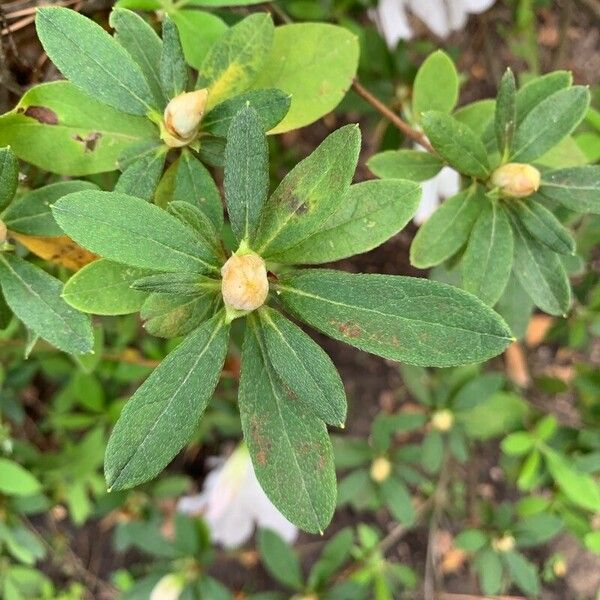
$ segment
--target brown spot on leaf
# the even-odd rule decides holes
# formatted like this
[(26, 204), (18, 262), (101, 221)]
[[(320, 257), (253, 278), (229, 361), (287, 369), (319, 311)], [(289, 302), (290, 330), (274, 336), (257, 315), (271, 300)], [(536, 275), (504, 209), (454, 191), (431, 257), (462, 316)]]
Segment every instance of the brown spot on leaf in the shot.
[(98, 140), (103, 136), (98, 132), (93, 132), (88, 134), (85, 138), (79, 135), (75, 135), (73, 139), (84, 144), (84, 152), (92, 152), (95, 150)]
[(266, 454), (263, 450), (259, 450), (256, 455), (257, 460), (258, 462), (261, 466), (265, 466), (267, 462), (267, 459)]
[(58, 117), (56, 113), (50, 109), (46, 107), (40, 106), (29, 106), (24, 111), (21, 107), (18, 111), (28, 117), (33, 118), (39, 122), (43, 124), (54, 125), (58, 125)]
[(330, 321), (330, 324), (337, 328), (340, 333), (346, 337), (355, 338), (361, 336), (361, 328), (356, 324), (345, 322), (341, 322), (334, 320)]

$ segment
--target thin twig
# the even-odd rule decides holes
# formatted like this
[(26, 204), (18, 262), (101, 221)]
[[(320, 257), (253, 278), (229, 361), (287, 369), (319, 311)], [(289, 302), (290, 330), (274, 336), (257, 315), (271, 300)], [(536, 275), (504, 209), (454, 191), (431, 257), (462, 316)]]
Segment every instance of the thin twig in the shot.
[(402, 119), (380, 100), (372, 94), (355, 78), (352, 83), (352, 87), (356, 93), (366, 101), (397, 128), (407, 137), (411, 139), (420, 145), (430, 153), (435, 154), (435, 151), (423, 133), (412, 127)]
[(9, 25), (0, 31), (1, 35), (7, 35), (15, 32), (26, 27), (31, 24), (35, 21), (35, 16), (29, 16), (21, 19)]

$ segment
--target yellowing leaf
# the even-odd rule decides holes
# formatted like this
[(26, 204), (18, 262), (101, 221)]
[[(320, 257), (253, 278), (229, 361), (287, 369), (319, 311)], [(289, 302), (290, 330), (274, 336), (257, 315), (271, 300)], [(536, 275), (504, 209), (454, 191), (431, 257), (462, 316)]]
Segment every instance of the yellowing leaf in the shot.
[(97, 255), (92, 253), (78, 245), (68, 236), (51, 237), (31, 236), (11, 232), (11, 237), (17, 240), (31, 252), (37, 256), (54, 264), (60, 265), (72, 270), (76, 271), (88, 264), (97, 259)]

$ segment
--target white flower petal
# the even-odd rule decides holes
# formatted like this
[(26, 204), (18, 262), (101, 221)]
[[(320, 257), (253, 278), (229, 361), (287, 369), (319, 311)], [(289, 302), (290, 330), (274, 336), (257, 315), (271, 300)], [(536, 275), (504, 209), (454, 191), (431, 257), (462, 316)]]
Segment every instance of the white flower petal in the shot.
[(441, 198), (445, 199), (457, 194), (460, 190), (460, 177), (459, 173), (450, 167), (444, 167), (437, 176), (438, 186), (438, 193)]
[(497, 0), (461, 0), (464, 10), (470, 13), (477, 14), (487, 11)]
[(369, 15), (375, 21), (387, 44), (390, 49), (394, 49), (401, 39), (407, 40), (412, 38), (412, 30), (408, 21), (404, 4), (406, 0), (379, 0), (377, 8), (369, 11)]
[(169, 574), (160, 579), (151, 592), (149, 600), (178, 600), (184, 587), (184, 580), (181, 575)]
[(440, 203), (438, 192), (438, 185), (437, 178), (432, 179), (421, 183), (422, 189), (422, 198), (415, 214), (412, 220), (418, 225), (423, 224), (435, 211), (438, 207)]
[(429, 0), (425, 2), (422, 0), (408, 0), (411, 11), (434, 33), (439, 37), (444, 38), (448, 36), (451, 32), (448, 9), (445, 0)]

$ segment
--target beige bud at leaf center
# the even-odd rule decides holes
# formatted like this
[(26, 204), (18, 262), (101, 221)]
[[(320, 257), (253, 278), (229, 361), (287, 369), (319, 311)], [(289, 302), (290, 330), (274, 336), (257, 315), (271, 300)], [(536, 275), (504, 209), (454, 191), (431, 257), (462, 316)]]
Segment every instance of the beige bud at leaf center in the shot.
[(163, 117), (164, 123), (164, 128), (162, 136), (166, 144), (171, 147), (180, 147), (186, 145), (192, 141), (196, 136), (205, 110), (208, 97), (208, 91), (204, 88), (193, 92), (183, 93), (177, 96), (170, 101), (165, 109)]
[(541, 179), (540, 172), (534, 167), (528, 164), (516, 163), (507, 163), (494, 171), (491, 177), (492, 185), (500, 189), (505, 196), (519, 198), (526, 197), (536, 192), (539, 188)]
[(226, 306), (240, 311), (252, 311), (263, 305), (268, 295), (269, 286), (265, 264), (263, 259), (254, 252), (241, 255), (232, 255), (221, 269), (222, 279), (222, 294)]
[(445, 432), (449, 431), (452, 427), (454, 423), (454, 416), (450, 410), (446, 409), (443, 409), (438, 411), (434, 412), (431, 418), (431, 426), (436, 430), (441, 432)]
[(370, 475), (371, 479), (377, 483), (381, 483), (388, 479), (391, 473), (392, 469), (392, 465), (389, 459), (385, 457), (381, 456), (373, 460), (371, 464), (370, 471)]
[(501, 537), (492, 539), (492, 545), (493, 549), (498, 552), (505, 553), (511, 552), (515, 546), (515, 540), (513, 536), (509, 534), (506, 534)]

